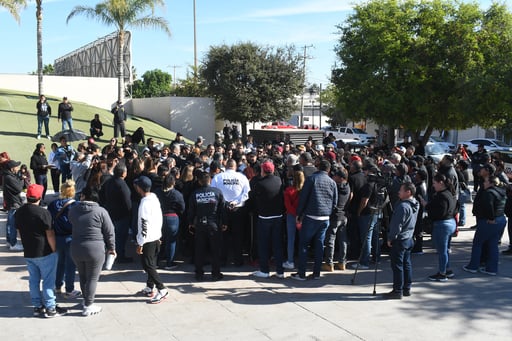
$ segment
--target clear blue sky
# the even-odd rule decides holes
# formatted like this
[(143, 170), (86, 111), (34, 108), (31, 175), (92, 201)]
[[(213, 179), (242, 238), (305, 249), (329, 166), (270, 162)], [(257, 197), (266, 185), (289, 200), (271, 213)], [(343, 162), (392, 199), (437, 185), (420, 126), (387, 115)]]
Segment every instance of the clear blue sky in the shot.
[[(304, 45), (311, 46), (307, 49), (306, 72), (306, 83), (327, 84), (331, 69), (336, 59), (333, 50), (338, 36), (336, 26), (344, 21), (351, 12), (352, 3), (363, 3), (358, 0), (214, 0), (196, 0), (197, 42), (198, 60), (199, 64), (210, 46), (250, 41), (258, 44), (276, 46), (295, 45), (300, 53)], [(167, 18), (172, 34), (170, 38), (160, 31), (149, 29), (132, 29), (132, 63), (136, 69), (139, 78), (146, 70), (159, 69), (174, 74), (173, 65), (180, 66), (175, 69), (177, 79), (185, 78), (188, 67), (194, 64), (193, 43), (193, 0), (167, 0), (165, 9), (157, 9), (157, 15)], [(66, 54), (114, 31), (113, 27), (106, 26), (81, 16), (73, 18), (66, 26), (65, 20), (75, 5), (94, 6), (100, 0), (43, 0), (43, 56), (44, 64), (53, 63), (55, 59)], [(19, 26), (6, 10), (0, 10), (0, 37), (2, 44), (0, 55), (0, 73), (19, 73), (24, 74), (37, 70), (35, 6), (33, 2), (21, 13), (21, 21)], [(486, 9), (490, 1), (480, 0), (481, 6)], [(506, 0), (505, 3), (511, 4), (512, 0)]]

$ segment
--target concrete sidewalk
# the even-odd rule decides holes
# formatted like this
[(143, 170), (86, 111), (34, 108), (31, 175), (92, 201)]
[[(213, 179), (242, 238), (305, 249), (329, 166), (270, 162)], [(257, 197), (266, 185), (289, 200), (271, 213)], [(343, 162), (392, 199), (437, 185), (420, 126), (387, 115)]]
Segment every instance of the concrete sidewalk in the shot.
[[(377, 296), (373, 295), (374, 270), (360, 271), (352, 285), (353, 270), (323, 273), (320, 280), (299, 282), (290, 278), (261, 280), (250, 278), (253, 267), (223, 268), (225, 279), (219, 282), (194, 282), (192, 265), (182, 263), (175, 271), (159, 271), (170, 292), (169, 299), (157, 305), (146, 304), (147, 299), (134, 294), (145, 286), (145, 277), (139, 263), (115, 265), (113, 271), (104, 271), (97, 289), (96, 303), (104, 308), (98, 316), (81, 317), (81, 300), (67, 300), (58, 296), (59, 304), (70, 309), (68, 316), (53, 319), (33, 318), (28, 289), (28, 275), (22, 253), (9, 251), (5, 244), (5, 227), (6, 213), (0, 216), (0, 298), (0, 319), (2, 335), (10, 340), (134, 340), (287, 340), (439, 340), (447, 339), (466, 340), (510, 340), (512, 333), (512, 256), (500, 256), (499, 274), (495, 277), (464, 272), (461, 268), (469, 259), (474, 230), (462, 229), (452, 243), (451, 265), (456, 277), (445, 283), (428, 281), (427, 276), (437, 272), (437, 256), (427, 240), (426, 254), (413, 256), (414, 283), (411, 297), (392, 301), (382, 300), (378, 295), (391, 290), (392, 277), (388, 257), (384, 256), (377, 273)], [(502, 250), (508, 243), (508, 235), (504, 236)], [(467, 226), (474, 225), (474, 218), (469, 218)]]

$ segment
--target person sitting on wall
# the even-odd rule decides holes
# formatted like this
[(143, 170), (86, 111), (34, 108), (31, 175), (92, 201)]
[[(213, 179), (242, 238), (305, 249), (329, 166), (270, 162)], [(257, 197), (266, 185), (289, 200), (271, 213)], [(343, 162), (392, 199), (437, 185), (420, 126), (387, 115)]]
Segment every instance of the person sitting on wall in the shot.
[(91, 137), (99, 139), (100, 137), (104, 135), (102, 130), (103, 126), (102, 122), (100, 121), (99, 114), (95, 114), (93, 120), (91, 120), (90, 125), (90, 135)]

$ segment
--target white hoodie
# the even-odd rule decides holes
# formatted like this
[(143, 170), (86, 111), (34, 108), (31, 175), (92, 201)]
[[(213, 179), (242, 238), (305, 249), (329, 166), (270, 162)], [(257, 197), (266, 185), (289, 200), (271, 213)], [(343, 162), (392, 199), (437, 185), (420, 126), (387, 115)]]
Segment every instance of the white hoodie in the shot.
[(159, 200), (154, 193), (150, 193), (149, 195), (142, 198), (138, 210), (138, 219), (137, 224), (138, 228), (137, 239), (137, 244), (142, 246), (146, 243), (160, 239), (162, 235), (161, 232), (163, 221), (163, 217)]

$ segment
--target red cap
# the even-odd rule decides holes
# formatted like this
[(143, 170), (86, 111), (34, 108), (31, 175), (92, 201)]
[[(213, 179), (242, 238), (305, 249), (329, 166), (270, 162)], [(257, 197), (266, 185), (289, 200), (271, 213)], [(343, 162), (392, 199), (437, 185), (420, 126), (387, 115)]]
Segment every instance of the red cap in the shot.
[(266, 162), (262, 163), (261, 168), (262, 169), (264, 173), (270, 174), (274, 172), (274, 164), (270, 161), (264, 161)]
[(42, 185), (36, 184), (32, 184), (27, 188), (27, 192), (26, 194), (27, 198), (33, 199), (34, 200), (38, 200), (42, 198), (42, 193), (43, 195), (44, 188)]
[(361, 157), (360, 157), (357, 155), (352, 155), (350, 159), (351, 162), (356, 161), (362, 161)]

